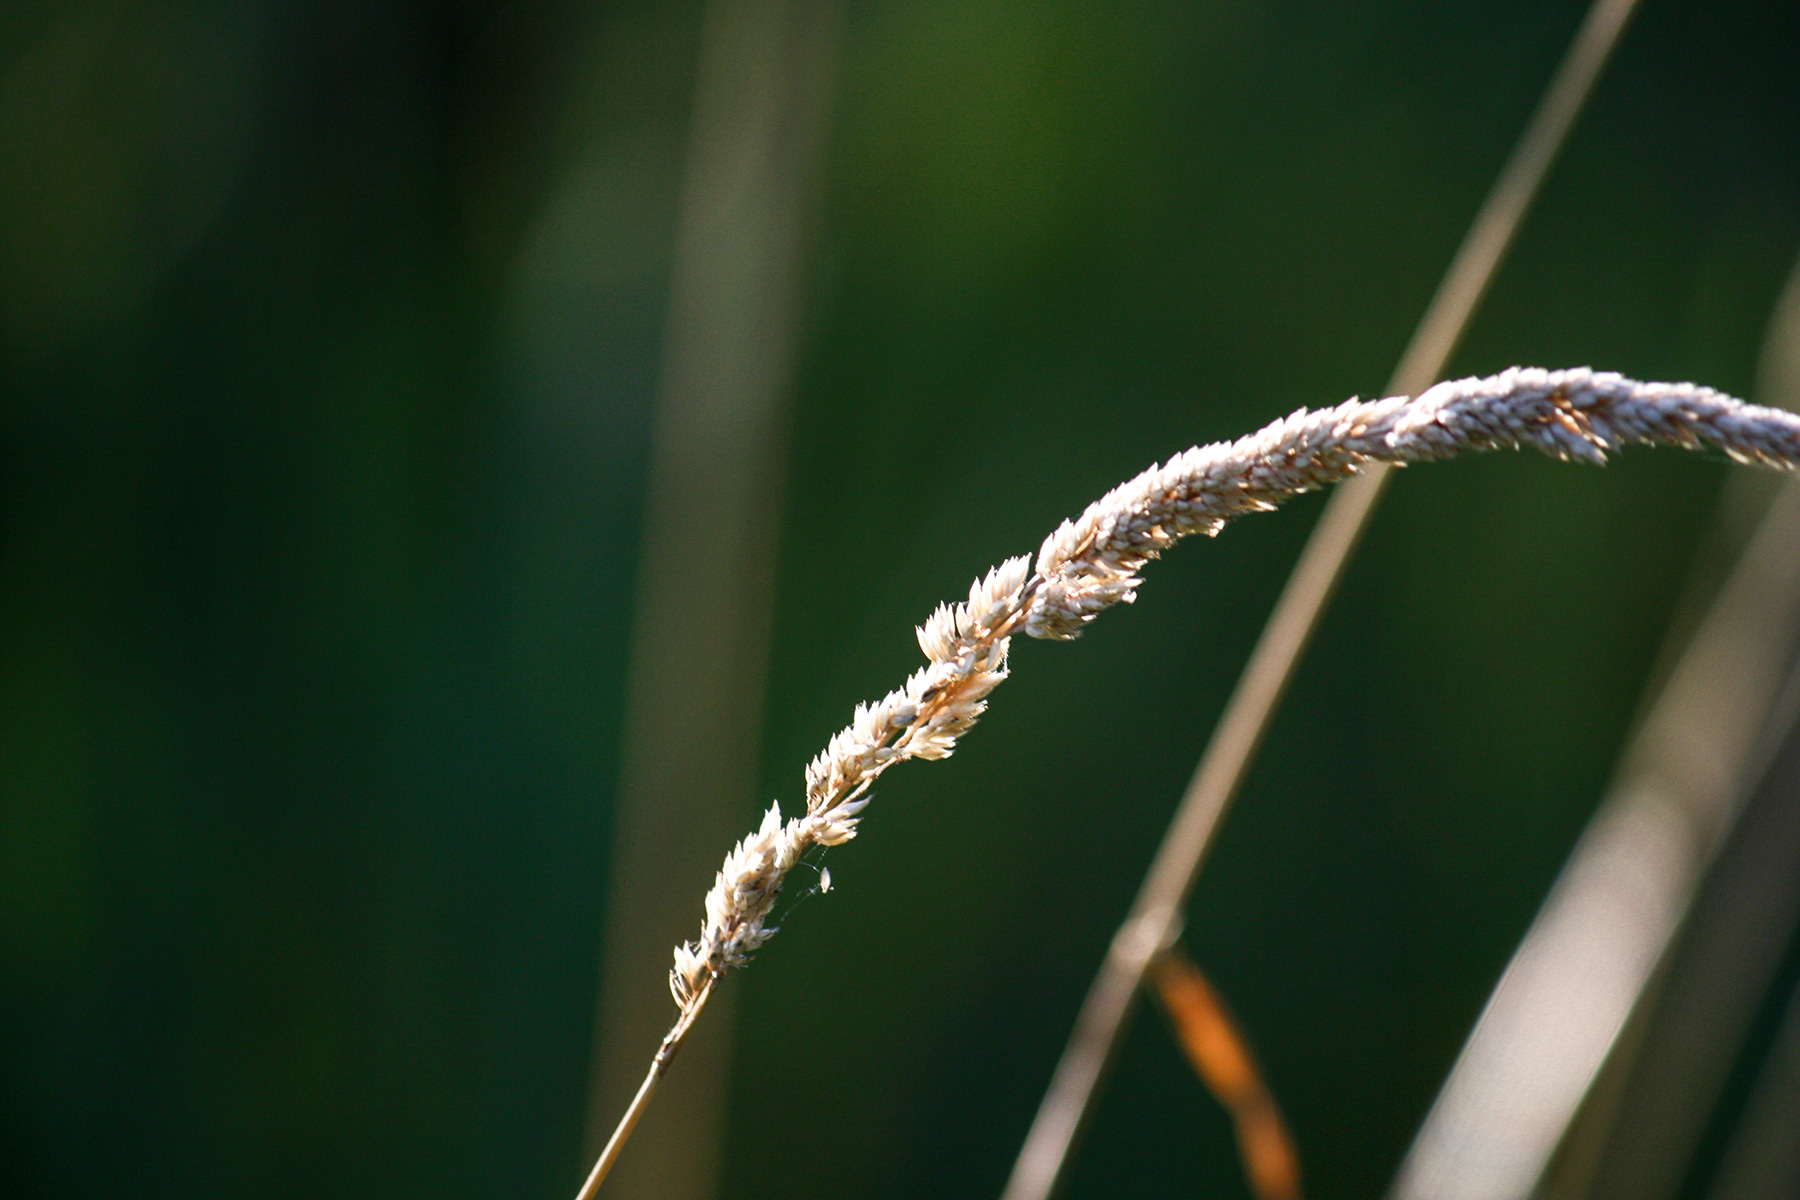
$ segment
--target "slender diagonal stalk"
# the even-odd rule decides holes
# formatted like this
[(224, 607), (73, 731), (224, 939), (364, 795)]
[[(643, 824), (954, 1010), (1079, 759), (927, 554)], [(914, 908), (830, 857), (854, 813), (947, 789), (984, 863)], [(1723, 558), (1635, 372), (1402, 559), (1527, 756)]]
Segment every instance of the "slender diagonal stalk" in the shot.
[(709, 980), (681, 1013), (676, 1023), (666, 1035), (652, 1059), (649, 1069), (623, 1116), (614, 1130), (577, 1196), (577, 1200), (592, 1200), (637, 1125), (668, 1066), (679, 1051), (710, 995), (713, 982)]
[[(1315, 527), (1224, 710), (1126, 920), (1109, 947), (1003, 1192), (1003, 1200), (1045, 1200), (1055, 1188), (1129, 1018), (1140, 980), (1153, 957), (1179, 936), (1180, 914), (1223, 817), (1242, 782), (1303, 652), (1383, 489), (1388, 469), (1379, 466), (1337, 490)], [(1501, 262), (1526, 212), (1635, 8), (1637, 0), (1595, 0), (1514, 152), (1501, 170), (1390, 380), (1389, 394), (1418, 394), (1440, 375)]]

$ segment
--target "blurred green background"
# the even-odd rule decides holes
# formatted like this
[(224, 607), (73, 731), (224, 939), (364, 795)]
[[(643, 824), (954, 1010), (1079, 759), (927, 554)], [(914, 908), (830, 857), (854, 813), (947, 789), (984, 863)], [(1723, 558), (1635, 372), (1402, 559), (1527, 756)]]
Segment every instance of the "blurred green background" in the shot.
[[(699, 3), (18, 3), (0, 13), (0, 1183), (6, 1196), (566, 1196), (578, 1184), (635, 568), (701, 10)], [(850, 713), (914, 668), (913, 622), (1152, 459), (1381, 385), (1584, 10), (1572, 2), (862, 3), (848, 5), (805, 271), (759, 793), (795, 803), (803, 764)], [(1187, 941), (1245, 1022), (1295, 1130), (1313, 1197), (1368, 1197), (1382, 1190), (1489, 988), (1603, 787), (1709, 529), (1725, 468), (1715, 457), (1633, 453), (1601, 472), (1510, 454), (1409, 471), (1397, 479), (1193, 899)], [(723, 1197), (996, 1195), (1093, 970), (1319, 502), (1315, 497), (1154, 566), (1141, 599), (1071, 646), (1016, 646), (1013, 679), (954, 759), (887, 775), (859, 840), (829, 857), (838, 890), (797, 907), (738, 991)], [(1771, 0), (1647, 0), (1451, 369), (1586, 365), (1749, 392), (1767, 315), (1800, 247), (1800, 7)], [(1150, 1015), (1138, 1020), (1070, 1180), (1069, 1196), (1241, 1195), (1229, 1128)]]

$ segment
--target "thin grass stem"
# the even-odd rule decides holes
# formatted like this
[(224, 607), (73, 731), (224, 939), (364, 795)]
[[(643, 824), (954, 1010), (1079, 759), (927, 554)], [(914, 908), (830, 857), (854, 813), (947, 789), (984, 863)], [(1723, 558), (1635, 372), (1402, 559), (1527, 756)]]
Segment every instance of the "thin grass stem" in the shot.
[(713, 981), (709, 979), (681, 1014), (654, 1054), (644, 1079), (610, 1137), (575, 1200), (592, 1200), (636, 1127), (660, 1081), (684, 1042), (711, 993)]
[[(1334, 588), (1381, 495), (1389, 469), (1379, 465), (1336, 490), (1304, 548), (1215, 730), (1153, 862), (1129, 916), (1108, 949), (1003, 1193), (1003, 1200), (1046, 1200), (1056, 1186), (1129, 1018), (1139, 983), (1152, 958), (1178, 937), (1180, 914), (1228, 806), (1235, 797)], [(1515, 150), (1487, 196), (1397, 367), (1387, 394), (1417, 395), (1440, 376), (1637, 4), (1637, 0), (1595, 0)]]

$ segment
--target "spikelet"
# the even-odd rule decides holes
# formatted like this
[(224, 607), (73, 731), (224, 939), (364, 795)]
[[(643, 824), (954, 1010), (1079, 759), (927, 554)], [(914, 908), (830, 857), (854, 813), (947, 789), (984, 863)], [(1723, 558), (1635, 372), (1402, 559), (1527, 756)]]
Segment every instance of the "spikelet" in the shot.
[(1611, 373), (1514, 368), (1495, 376), (1440, 383), (1414, 399), (1352, 400), (1330, 409), (1295, 412), (1238, 441), (1193, 448), (1115, 488), (1044, 540), (1035, 559), (1011, 558), (972, 583), (966, 602), (939, 606), (916, 632), (927, 663), (881, 702), (856, 707), (852, 720), (806, 768), (806, 812), (784, 822), (778, 806), (727, 857), (706, 900), (706, 918), (699, 940), (676, 949), (670, 989), (686, 1015), (709, 981), (749, 958), (775, 931), (765, 923), (787, 873), (812, 845), (839, 845), (853, 837), (872, 782), (891, 765), (908, 758), (945, 758), (984, 711), (989, 693), (1004, 679), (1011, 636), (1070, 640), (1107, 607), (1134, 599), (1141, 569), (1186, 535), (1215, 535), (1234, 516), (1270, 510), (1292, 497), (1341, 481), (1375, 462), (1402, 464), (1447, 458), (1465, 452), (1531, 446), (1559, 459), (1603, 464), (1608, 453), (1628, 443), (1720, 449), (1736, 461), (1785, 468), (1800, 466), (1800, 415), (1751, 405), (1694, 384), (1639, 383)]

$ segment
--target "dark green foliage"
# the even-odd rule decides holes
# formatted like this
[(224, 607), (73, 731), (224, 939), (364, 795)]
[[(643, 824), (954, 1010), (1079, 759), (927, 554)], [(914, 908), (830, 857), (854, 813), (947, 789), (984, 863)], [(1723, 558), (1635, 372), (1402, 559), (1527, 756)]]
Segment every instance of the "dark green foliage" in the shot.
[[(576, 1181), (645, 451), (699, 8), (694, 4), (23, 5), (0, 27), (0, 926), (0, 1191), (10, 1196), (564, 1196)], [(1582, 5), (938, 3), (852, 6), (797, 391), (762, 791), (792, 803), (804, 763), (849, 714), (917, 664), (909, 626), (1151, 459), (1379, 386), (1581, 14)], [(1195, 895), (1188, 941), (1255, 1038), (1320, 1200), (1379, 1194), (1479, 1005), (1606, 781), (1721, 481), (1716, 461), (1632, 451), (1603, 473), (1509, 455), (1409, 471), (1397, 481)], [(1013, 681), (952, 762), (884, 777), (862, 839), (830, 855), (836, 890), (806, 903), (744, 976), (726, 1196), (990, 1196), (998, 1190), (1085, 987), (1318, 501), (1314, 499), (1154, 566), (1140, 602), (1069, 647), (1017, 646)], [(1452, 369), (1584, 365), (1749, 392), (1765, 316), (1800, 241), (1800, 12), (1752, 2), (1646, 6)], [(1228, 1130), (1151, 1019), (1139, 1023), (1072, 1178), (1071, 1196), (1225, 1194), (1238, 1185)]]

